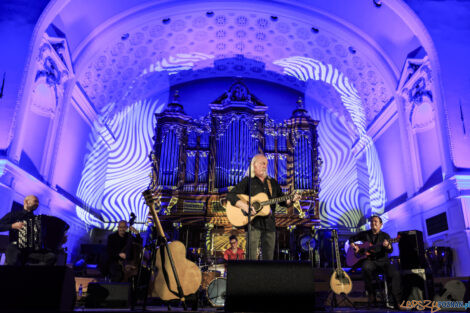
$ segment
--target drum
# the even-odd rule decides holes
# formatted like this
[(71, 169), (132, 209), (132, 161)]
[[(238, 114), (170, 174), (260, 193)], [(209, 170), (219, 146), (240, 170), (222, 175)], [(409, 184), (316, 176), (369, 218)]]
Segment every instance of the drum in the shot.
[(226, 288), (227, 282), (226, 278), (216, 278), (216, 279), (212, 281), (209, 285), (207, 289), (207, 297), (210, 303), (213, 307), (224, 307), (225, 303), (226, 293)]
[(214, 264), (208, 267), (208, 270), (211, 271), (216, 271), (222, 274), (219, 276), (225, 277), (226, 265), (227, 264), (223, 263), (221, 264)]
[(221, 276), (221, 272), (213, 270), (207, 270), (209, 271), (202, 272), (202, 280), (201, 285), (203, 289), (207, 289), (210, 283), (216, 278)]

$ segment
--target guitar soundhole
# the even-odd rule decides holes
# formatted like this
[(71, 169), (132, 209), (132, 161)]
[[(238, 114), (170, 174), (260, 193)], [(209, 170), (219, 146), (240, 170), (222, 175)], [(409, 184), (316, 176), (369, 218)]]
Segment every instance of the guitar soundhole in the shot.
[(259, 211), (260, 207), (260, 203), (258, 202), (254, 202), (252, 205), (255, 210), (255, 211)]

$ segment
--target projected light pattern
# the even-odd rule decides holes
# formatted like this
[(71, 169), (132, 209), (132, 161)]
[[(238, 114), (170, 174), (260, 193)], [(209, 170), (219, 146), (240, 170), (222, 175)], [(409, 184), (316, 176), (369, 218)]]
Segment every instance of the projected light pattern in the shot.
[[(338, 93), (356, 128), (356, 135), (366, 157), (367, 175), (358, 175), (368, 179), (368, 193), (370, 201), (370, 209), (372, 214), (379, 214), (383, 213), (386, 199), (385, 195), (383, 177), (378, 156), (372, 140), (366, 133), (366, 116), (359, 96), (355, 88), (350, 83), (347, 77), (329, 64), (325, 65), (317, 60), (305, 57), (291, 57), (272, 62), (283, 67), (285, 73), (304, 81), (309, 79), (322, 81), (332, 85)], [(322, 180), (322, 187), (319, 200), (323, 201), (321, 208), (322, 221), (330, 225), (342, 220), (341, 224), (347, 226), (356, 226), (358, 221), (348, 218), (348, 211), (353, 211), (359, 207), (367, 216), (369, 209), (365, 203), (356, 203), (360, 195), (358, 191), (358, 178), (356, 172), (356, 165), (353, 157), (344, 160), (344, 156), (349, 154), (351, 143), (342, 147), (334, 146), (328, 149), (324, 147), (341, 140), (336, 130), (330, 130), (323, 133), (323, 137), (329, 134), (335, 134), (335, 138), (327, 139), (320, 136), (320, 152), (325, 165), (321, 174)], [(329, 172), (330, 166), (339, 160), (341, 160), (342, 174), (337, 171)], [(328, 185), (324, 179), (332, 179), (333, 186)], [(321, 122), (321, 129), (325, 122), (323, 118), (318, 118)], [(349, 138), (348, 133), (343, 134)], [(332, 216), (336, 221), (331, 220)], [(344, 181), (349, 183), (344, 185)]]
[(196, 63), (200, 63), (205, 60), (214, 58), (214, 56), (202, 53), (195, 52), (188, 54), (177, 54), (174, 56), (170, 56), (159, 61), (150, 65), (149, 68), (143, 71), (142, 76), (148, 73), (155, 72), (166, 71), (170, 75), (178, 73), (180, 71), (193, 69)]
[[(322, 226), (339, 225), (343, 225), (347, 227), (353, 227), (357, 226), (359, 219), (369, 211), (369, 203), (361, 203), (360, 193), (358, 187), (358, 179), (356, 169), (356, 161), (351, 152), (350, 148), (353, 142), (343, 126), (333, 115), (326, 110), (321, 108), (314, 107), (308, 111), (313, 118), (321, 121), (318, 126), (318, 130), (320, 141), (319, 152), (324, 164), (320, 173), (321, 184), (320, 199), (320, 217)], [(359, 210), (363, 215), (350, 214)]]
[(148, 176), (151, 171), (150, 164), (147, 157), (153, 145), (152, 137), (154, 132), (153, 125), (154, 113), (160, 111), (164, 105), (159, 101), (152, 102), (146, 101), (139, 101), (117, 114), (108, 122), (107, 126), (97, 122), (91, 134), (89, 148), (90, 152), (86, 158), (82, 178), (77, 191), (77, 196), (87, 204), (101, 213), (101, 219), (92, 214), (88, 210), (77, 207), (77, 215), (88, 225), (105, 229), (115, 229), (118, 221), (122, 219), (128, 220), (131, 211), (137, 215), (137, 222), (145, 222), (147, 217), (147, 207), (140, 193), (147, 188), (149, 180)]

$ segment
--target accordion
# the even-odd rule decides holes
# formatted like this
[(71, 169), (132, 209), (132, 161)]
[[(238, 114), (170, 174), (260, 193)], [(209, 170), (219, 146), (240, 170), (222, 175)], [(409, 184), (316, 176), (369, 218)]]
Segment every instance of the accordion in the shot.
[(18, 232), (18, 248), (22, 249), (26, 249), (34, 251), (46, 250), (49, 251), (55, 251), (59, 250), (64, 242), (64, 238), (67, 230), (69, 229), (69, 225), (61, 219), (53, 216), (43, 215), (38, 215), (23, 221), (24, 225)]

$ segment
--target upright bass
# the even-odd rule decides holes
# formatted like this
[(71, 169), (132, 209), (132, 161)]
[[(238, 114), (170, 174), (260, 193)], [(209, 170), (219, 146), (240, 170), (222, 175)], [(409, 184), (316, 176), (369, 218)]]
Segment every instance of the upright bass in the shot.
[(186, 296), (193, 294), (198, 290), (201, 284), (202, 276), (201, 272), (197, 265), (186, 258), (186, 249), (183, 243), (179, 241), (173, 241), (169, 243), (166, 238), (159, 219), (154, 207), (153, 191), (147, 189), (143, 194), (148, 205), (161, 243), (156, 252), (156, 258), (155, 265), (157, 268), (157, 272), (154, 276), (149, 290), (150, 296), (159, 298), (165, 301), (179, 299), (184, 302)]

